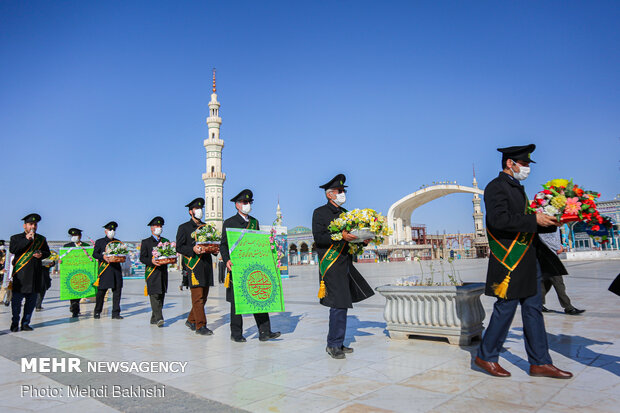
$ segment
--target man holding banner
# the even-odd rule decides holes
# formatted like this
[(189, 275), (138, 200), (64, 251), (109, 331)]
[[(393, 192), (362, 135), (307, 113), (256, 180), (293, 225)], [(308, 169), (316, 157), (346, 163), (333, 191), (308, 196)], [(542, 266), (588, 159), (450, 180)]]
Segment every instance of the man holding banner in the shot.
[(33, 331), (29, 324), (36, 304), (37, 294), (43, 290), (42, 267), (42, 260), (50, 256), (50, 250), (45, 237), (36, 233), (41, 216), (35, 213), (22, 217), (24, 232), (11, 236), (9, 250), (14, 256), (12, 276), (12, 322), (10, 328), (10, 332), (17, 332), (19, 327), (22, 300), (25, 300), (23, 315), (21, 319), (21, 331)]
[(96, 240), (92, 257), (98, 260), (98, 277), (94, 285), (97, 289), (94, 316), (95, 319), (100, 319), (100, 314), (103, 308), (104, 300), (107, 290), (111, 288), (113, 293), (112, 314), (112, 319), (124, 319), (120, 314), (120, 304), (123, 282), (121, 264), (118, 262), (110, 262), (106, 254), (106, 247), (112, 242), (122, 242), (115, 238), (115, 231), (118, 226), (116, 222), (112, 221), (104, 225), (106, 236)]
[[(206, 303), (210, 286), (214, 285), (211, 253), (206, 250), (204, 246), (197, 245), (191, 234), (204, 225), (201, 219), (203, 215), (204, 198), (197, 198), (186, 205), (191, 220), (180, 225), (177, 232), (176, 239), (176, 249), (178, 253), (182, 254), (183, 271), (187, 276), (189, 289), (191, 293), (192, 307), (190, 311), (186, 322), (186, 326), (200, 335), (213, 335), (213, 332), (206, 327), (207, 322), (204, 307)], [(216, 250), (213, 254), (218, 255)]]
[[(71, 242), (64, 244), (62, 248), (79, 248), (88, 247), (88, 244), (81, 242), (82, 231), (77, 228), (69, 228), (68, 233), (71, 237)], [(80, 313), (80, 298), (75, 299), (70, 299), (70, 310), (73, 318), (77, 318)]]
[[(255, 230), (260, 230), (258, 220), (249, 215), (253, 201), (253, 193), (250, 189), (245, 189), (230, 200), (234, 203), (238, 213), (224, 221), (223, 226), (220, 252), (224, 263), (226, 263), (227, 271), (225, 282), (227, 301), (231, 303), (230, 319), (231, 335), (231, 340), (239, 343), (247, 341), (243, 336), (243, 324), (242, 315), (238, 314), (235, 307), (235, 295), (233, 287), (233, 283), (232, 270), (233, 266), (230, 255), (230, 247), (226, 231), (233, 228)], [(272, 332), (270, 323), (269, 314), (265, 312), (253, 313), (259, 333), (259, 341), (267, 341), (278, 337), (282, 334), (279, 332)]]
[(339, 174), (325, 184), (320, 186), (325, 192), (327, 203), (314, 211), (312, 221), (312, 230), (317, 249), (319, 260), (319, 280), (324, 282), (326, 293), (324, 297), (319, 297), (322, 305), (330, 307), (329, 324), (326, 352), (334, 359), (345, 359), (345, 353), (352, 353), (354, 349), (344, 346), (348, 308), (353, 308), (352, 303), (361, 301), (371, 296), (375, 293), (352, 263), (352, 257), (349, 253), (348, 242), (355, 240), (355, 236), (343, 230), (343, 239), (339, 241), (333, 241), (327, 226), (345, 210), (341, 207), (346, 200), (345, 174)]
[(161, 242), (169, 242), (166, 238), (161, 237), (162, 229), (165, 220), (161, 217), (157, 216), (148, 223), (150, 227), (152, 235), (141, 242), (140, 255), (140, 261), (146, 266), (145, 271), (145, 295), (149, 296), (152, 312), (150, 324), (163, 328), (164, 322), (162, 311), (165, 295), (167, 291), (168, 281), (168, 265), (159, 263), (157, 259), (153, 257), (153, 250)]

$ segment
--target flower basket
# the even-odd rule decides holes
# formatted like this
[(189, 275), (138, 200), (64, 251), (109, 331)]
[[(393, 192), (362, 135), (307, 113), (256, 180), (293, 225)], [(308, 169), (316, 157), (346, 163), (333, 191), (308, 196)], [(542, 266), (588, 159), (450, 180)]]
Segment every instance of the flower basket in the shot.
[(339, 217), (333, 220), (328, 226), (328, 230), (331, 234), (331, 239), (335, 241), (342, 241), (342, 232), (347, 231), (359, 238), (349, 243), (349, 253), (352, 255), (360, 255), (363, 251), (364, 247), (363, 242), (370, 239), (374, 245), (379, 245), (383, 243), (384, 237), (392, 234), (392, 230), (387, 225), (385, 218), (379, 213), (371, 209), (355, 209), (351, 211), (341, 213)]
[(602, 216), (598, 210), (596, 201), (601, 195), (597, 192), (584, 190), (570, 180), (562, 179), (556, 179), (543, 184), (543, 191), (538, 192), (528, 207), (529, 212), (534, 213), (542, 213), (556, 218), (559, 223), (580, 222), (585, 223), (587, 227), (594, 231), (598, 231), (599, 227), (611, 228), (613, 223), (610, 217)]
[(356, 229), (352, 229), (350, 233), (355, 236), (359, 238), (351, 242), (357, 243), (361, 243), (367, 240), (371, 240), (375, 238), (376, 234), (371, 231), (370, 228), (360, 228)]
[(124, 255), (106, 255), (107, 259), (109, 263), (124, 263), (126, 260), (126, 256)]
[(202, 252), (202, 253), (217, 254), (219, 253), (220, 243), (218, 242), (205, 242), (203, 243), (196, 243), (200, 248)]
[(191, 235), (192, 239), (194, 240), (196, 245), (200, 245), (211, 246), (217, 244), (218, 246), (218, 252), (219, 250), (219, 243), (221, 239), (221, 234), (213, 225), (207, 224), (203, 224), (196, 229)]
[(162, 257), (164, 258), (156, 259), (156, 262), (161, 265), (173, 264), (176, 263), (177, 259), (176, 257)]

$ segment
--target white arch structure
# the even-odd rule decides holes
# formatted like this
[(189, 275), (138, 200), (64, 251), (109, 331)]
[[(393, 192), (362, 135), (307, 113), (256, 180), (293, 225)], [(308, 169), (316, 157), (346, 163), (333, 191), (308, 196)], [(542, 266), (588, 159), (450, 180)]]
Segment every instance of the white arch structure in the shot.
[(412, 238), (411, 225), (411, 215), (415, 209), (431, 201), (450, 194), (459, 193), (469, 193), (483, 195), (484, 191), (476, 187), (469, 187), (456, 184), (441, 184), (426, 187), (404, 197), (396, 202), (389, 208), (387, 216), (388, 224), (394, 231), (389, 241), (392, 246), (402, 241), (410, 241)]

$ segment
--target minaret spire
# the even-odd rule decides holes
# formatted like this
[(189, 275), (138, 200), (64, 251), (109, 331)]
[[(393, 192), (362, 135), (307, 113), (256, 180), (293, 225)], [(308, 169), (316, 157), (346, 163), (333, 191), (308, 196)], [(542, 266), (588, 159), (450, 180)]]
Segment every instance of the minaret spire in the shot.
[(217, 69), (213, 68), (213, 85), (212, 89), (213, 93), (216, 93), (216, 70)]

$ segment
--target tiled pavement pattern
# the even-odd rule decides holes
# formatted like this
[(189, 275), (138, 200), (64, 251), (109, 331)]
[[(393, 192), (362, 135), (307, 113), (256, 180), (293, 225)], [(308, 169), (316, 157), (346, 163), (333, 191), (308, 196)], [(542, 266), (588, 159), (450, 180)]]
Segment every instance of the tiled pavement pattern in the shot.
[[(209, 327), (216, 332), (212, 337), (197, 336), (185, 327), (184, 322), (190, 304), (188, 292), (177, 290), (179, 273), (172, 273), (164, 313), (167, 320), (164, 329), (149, 325), (150, 307), (143, 294), (143, 280), (126, 280), (121, 304), (125, 320), (110, 320), (107, 304), (101, 320), (92, 319), (93, 304), (83, 305), (80, 320), (71, 322), (67, 303), (58, 300), (58, 280), (54, 279), (43, 305), (46, 310), (34, 313), (31, 332), (9, 333), (10, 309), (0, 305), (0, 411), (92, 412), (107, 411), (233, 411), (244, 410), (256, 412), (521, 412), (617, 412), (620, 399), (620, 298), (608, 292), (607, 287), (620, 270), (620, 261), (583, 261), (566, 263), (570, 275), (564, 280), (575, 306), (588, 310), (582, 316), (568, 316), (559, 311), (544, 315), (554, 364), (575, 374), (571, 381), (529, 377), (519, 312), (516, 317), (500, 361), (514, 376), (507, 379), (495, 379), (470, 367), (477, 346), (457, 347), (443, 341), (418, 339), (391, 341), (386, 334), (383, 316), (383, 299), (379, 294), (358, 305), (349, 313), (347, 339), (355, 351), (344, 360), (332, 360), (324, 353), (328, 310), (316, 303), (317, 281), (316, 267), (293, 267), (293, 277), (284, 281), (286, 313), (272, 315), (272, 326), (283, 333), (281, 339), (264, 343), (258, 341), (253, 317), (244, 317), (247, 343), (232, 343), (229, 338), (229, 304), (224, 301), (224, 286), (212, 287), (207, 305)], [(79, 357), (86, 360), (118, 361), (188, 361), (185, 373), (43, 373), (20, 373), (20, 358), (37, 356), (56, 357)], [(58, 387), (73, 383), (98, 384), (166, 385), (166, 398), (44, 398), (20, 397), (21, 384)], [(359, 269), (375, 287), (405, 275), (418, 273), (417, 263), (391, 263), (387, 264), (358, 264)], [(466, 281), (484, 280), (486, 260), (458, 261), (461, 277)], [(553, 291), (548, 296), (548, 308), (561, 310)], [(488, 320), (493, 299), (482, 297)]]

